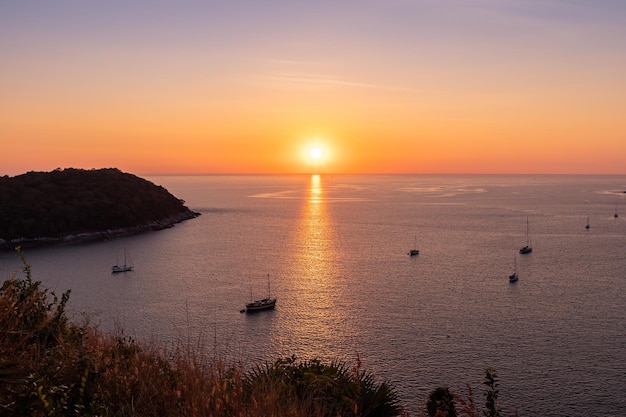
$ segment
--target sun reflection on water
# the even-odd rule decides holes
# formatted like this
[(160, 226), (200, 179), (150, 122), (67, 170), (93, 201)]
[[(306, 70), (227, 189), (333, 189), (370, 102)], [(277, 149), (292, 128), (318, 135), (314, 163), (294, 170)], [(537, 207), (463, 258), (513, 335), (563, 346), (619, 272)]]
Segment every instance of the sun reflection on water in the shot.
[(313, 289), (318, 292), (329, 284), (328, 280), (332, 274), (332, 262), (334, 258), (334, 238), (320, 175), (312, 175), (304, 204), (301, 218), (298, 227), (298, 245), (300, 249), (295, 257), (295, 267), (297, 274), (309, 289)]
[(287, 329), (283, 329), (283, 346), (296, 342), (298, 349), (297, 356), (304, 358), (336, 357), (340, 346), (345, 338), (347, 321), (336, 315), (345, 310), (336, 306), (344, 297), (345, 286), (338, 270), (339, 259), (332, 217), (328, 205), (329, 200), (320, 175), (312, 175), (303, 202), (301, 215), (298, 223), (293, 258), (291, 285), (292, 299), (287, 301), (294, 317)]
[(311, 183), (310, 187), (308, 191), (308, 199), (309, 203), (319, 203), (323, 202), (323, 192), (321, 184), (321, 178), (319, 174), (315, 174), (311, 176)]

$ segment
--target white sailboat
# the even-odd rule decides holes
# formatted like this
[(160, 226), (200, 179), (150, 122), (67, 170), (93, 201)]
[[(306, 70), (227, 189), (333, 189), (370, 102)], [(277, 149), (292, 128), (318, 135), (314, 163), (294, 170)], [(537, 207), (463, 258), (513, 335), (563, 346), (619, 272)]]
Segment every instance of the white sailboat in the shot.
[(116, 260), (116, 264), (112, 266), (112, 273), (118, 273), (122, 272), (133, 271), (132, 270), (134, 266), (133, 262), (130, 256), (125, 249), (124, 254), (124, 261), (123, 265), (120, 265)]
[(251, 301), (247, 303), (245, 309), (241, 312), (251, 313), (260, 311), (265, 310), (274, 309), (276, 304), (277, 298), (272, 298), (270, 290), (270, 279), (269, 274), (267, 275), (268, 281), (268, 294), (266, 298)]
[(532, 252), (531, 239), (530, 235), (529, 220), (527, 216), (527, 228), (526, 232), (527, 242), (526, 246), (523, 247), (519, 249), (519, 253), (522, 254), (528, 254)]

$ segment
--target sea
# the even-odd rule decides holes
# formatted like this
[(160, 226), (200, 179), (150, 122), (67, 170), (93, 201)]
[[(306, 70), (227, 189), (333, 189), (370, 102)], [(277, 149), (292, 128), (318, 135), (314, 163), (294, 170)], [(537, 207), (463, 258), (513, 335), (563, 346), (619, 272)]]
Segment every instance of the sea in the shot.
[[(86, 319), (103, 329), (168, 348), (182, 343), (201, 354), (215, 355), (252, 368), (292, 355), (301, 360), (339, 361), (371, 373), (378, 380), (392, 383), (405, 407), (414, 415), (435, 388), (443, 386), (467, 396), (469, 386), (479, 409), (483, 403), (485, 369), (496, 371), (502, 415), (539, 416), (626, 416), (626, 176), (522, 175), (310, 175), (152, 176), (143, 177), (173, 193), (201, 216), (168, 229), (105, 241), (25, 250), (34, 278), (58, 294), (71, 289), (69, 311), (76, 320)], [(250, 314), (240, 313), (247, 301), (268, 296), (277, 297), (276, 310)], [(0, 278), (22, 273), (16, 252), (0, 252)], [(132, 257), (134, 271), (112, 275), (111, 268), (126, 252)], [(530, 240), (533, 252), (522, 256), (517, 251)], [(516, 283), (507, 280), (515, 269), (520, 277)], [(418, 256), (407, 256), (413, 248), (420, 250)]]

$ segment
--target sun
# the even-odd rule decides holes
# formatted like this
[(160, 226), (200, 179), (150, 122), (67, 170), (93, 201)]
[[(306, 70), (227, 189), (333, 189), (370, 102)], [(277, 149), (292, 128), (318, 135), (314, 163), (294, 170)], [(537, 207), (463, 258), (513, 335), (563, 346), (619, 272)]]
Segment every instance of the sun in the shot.
[(319, 160), (321, 159), (323, 155), (323, 151), (318, 147), (313, 147), (309, 152), (309, 156), (314, 160)]
[(331, 149), (328, 145), (328, 142), (323, 140), (317, 139), (310, 141), (301, 148), (301, 156), (306, 168), (305, 169), (317, 172), (327, 168), (332, 159), (332, 153)]

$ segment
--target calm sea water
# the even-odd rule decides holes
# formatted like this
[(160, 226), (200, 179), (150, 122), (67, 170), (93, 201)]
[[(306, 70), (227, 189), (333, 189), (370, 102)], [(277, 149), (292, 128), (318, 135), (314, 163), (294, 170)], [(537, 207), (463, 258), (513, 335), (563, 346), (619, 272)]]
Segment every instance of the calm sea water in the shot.
[[(434, 388), (443, 385), (462, 392), (468, 383), (475, 389), (475, 402), (483, 404), (482, 385), (485, 368), (494, 368), (499, 376), (501, 405), (505, 414), (572, 416), (626, 416), (626, 177), (596, 176), (163, 176), (146, 178), (164, 187), (203, 215), (166, 230), (98, 243), (26, 251), (35, 278), (57, 292), (72, 289), (70, 306), (74, 315), (86, 314), (105, 330), (122, 328), (126, 334), (168, 345), (183, 340), (250, 365), (293, 354), (302, 359), (338, 359), (352, 364), (359, 357), (365, 369), (395, 384), (408, 408), (414, 411)], [(247, 300), (267, 295), (267, 273), (270, 277), (272, 294), (278, 297), (277, 310), (251, 315), (239, 313)], [(135, 271), (112, 276), (110, 267), (126, 248), (135, 262)], [(518, 283), (508, 283), (518, 248), (526, 244), (526, 220), (530, 223), (533, 251), (531, 255), (517, 255)], [(0, 276), (4, 278), (20, 268), (15, 253), (1, 253)], [(411, 259), (406, 252), (417, 244), (421, 254)], [(584, 228), (589, 215), (590, 230)]]

